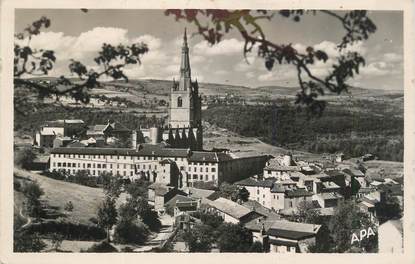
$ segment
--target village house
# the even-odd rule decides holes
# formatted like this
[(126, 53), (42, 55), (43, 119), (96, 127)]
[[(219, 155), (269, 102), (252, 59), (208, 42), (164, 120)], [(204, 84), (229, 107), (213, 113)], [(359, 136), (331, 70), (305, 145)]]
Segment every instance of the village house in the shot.
[(296, 164), (293, 160), (291, 155), (285, 155), (283, 156), (274, 158), (268, 161), (263, 171), (263, 177), (266, 178), (275, 178), (279, 180), (286, 180), (290, 178), (292, 173), (297, 172), (297, 173), (301, 171), (301, 167)]
[(155, 182), (148, 187), (148, 200), (149, 204), (154, 206), (154, 210), (160, 213), (164, 213), (165, 204), (177, 194), (186, 195), (185, 193), (174, 187), (165, 185), (166, 184)]
[(303, 201), (311, 201), (313, 193), (309, 191), (304, 187), (300, 186), (295, 182), (290, 179), (282, 181), (277, 180), (272, 178), (266, 178), (262, 180), (258, 180), (253, 178), (248, 178), (243, 180), (242, 180), (235, 183), (237, 186), (246, 188), (250, 194), (248, 199), (256, 201), (266, 208), (277, 210), (290, 209), (294, 209)]
[(104, 138), (105, 142), (108, 138), (112, 137), (121, 138), (129, 138), (131, 135), (131, 130), (127, 128), (123, 125), (118, 122), (108, 120), (107, 124), (98, 124), (90, 126), (89, 126), (87, 132), (86, 130), (86, 135), (89, 139), (90, 137), (95, 138), (100, 138), (98, 137)]
[(341, 194), (334, 192), (325, 192), (323, 193), (314, 194), (313, 196), (313, 200), (316, 201), (321, 208), (337, 207), (340, 203), (340, 202), (344, 200), (344, 198)]
[(399, 219), (389, 220), (379, 226), (378, 231), (378, 241), (379, 253), (403, 253), (403, 246), (404, 242), (403, 237), (403, 218)]
[(207, 199), (203, 199), (202, 202), (205, 205), (206, 211), (214, 213), (222, 217), (224, 222), (237, 224), (239, 223), (243, 224), (256, 218), (264, 216), (259, 213), (230, 200), (221, 197), (213, 201)]
[(310, 246), (319, 243), (319, 232), (321, 227), (320, 225), (301, 223), (293, 222), (282, 220), (276, 220), (272, 225), (266, 232), (267, 236), (268, 236), (269, 252), (274, 253), (301, 253), (308, 252)]
[(71, 138), (78, 135), (82, 134), (85, 129), (84, 120), (79, 120), (66, 119), (62, 120), (46, 121), (39, 129), (35, 134), (35, 140), (34, 145), (39, 147), (52, 148), (54, 145), (54, 141), (57, 136), (63, 137), (67, 137)]
[(199, 209), (200, 205), (200, 200), (195, 199), (184, 195), (182, 194), (177, 194), (167, 202), (164, 204), (165, 210), (168, 214), (173, 216), (175, 217), (181, 214), (195, 212)]

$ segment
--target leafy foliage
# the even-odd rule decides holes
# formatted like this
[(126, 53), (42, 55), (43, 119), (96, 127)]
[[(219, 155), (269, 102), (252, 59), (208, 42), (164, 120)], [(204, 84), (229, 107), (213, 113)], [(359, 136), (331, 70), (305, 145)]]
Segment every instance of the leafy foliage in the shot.
[(252, 233), (246, 228), (239, 224), (223, 223), (218, 229), (219, 236), (217, 242), (220, 252), (249, 252), (250, 249), (253, 242)]
[[(317, 153), (335, 153), (341, 150), (346, 156), (356, 157), (371, 153), (384, 160), (403, 161), (403, 118), (385, 111), (385, 106), (365, 101), (359, 108), (370, 108), (371, 112), (359, 111), (359, 114), (334, 106), (326, 109), (323, 116), (316, 118), (311, 118), (303, 111), (298, 111), (295, 107), (283, 103), (278, 108), (277, 117), (273, 113), (273, 106), (241, 106), (237, 105), (227, 106), (212, 106), (203, 112), (204, 119), (210, 123), (247, 137), (256, 137), (266, 142), (274, 145)], [(227, 113), (226, 116), (220, 113)]]
[(110, 197), (113, 199), (117, 199), (120, 195), (122, 191), (123, 184), (122, 177), (120, 176), (115, 176), (110, 172), (104, 172), (101, 174), (102, 180), (102, 184), (104, 191), (105, 195)]
[(55, 251), (58, 251), (63, 241), (64, 237), (62, 234), (58, 233), (53, 233), (51, 237), (51, 241), (52, 247)]
[(351, 242), (352, 235), (354, 232), (358, 232), (362, 229), (366, 229), (371, 226), (375, 230), (376, 230), (375, 226), (371, 221), (369, 216), (365, 213), (360, 210), (354, 201), (348, 201), (343, 203), (342, 203), (335, 209), (335, 213), (330, 220), (328, 227), (333, 240), (334, 246), (334, 251), (340, 253), (350, 250), (352, 246), (356, 246), (362, 249), (367, 252), (374, 252), (377, 248), (377, 235), (361, 241), (352, 245)]
[(226, 182), (223, 182), (219, 187), (219, 196), (224, 198), (229, 199), (235, 202), (243, 202), (247, 201), (249, 197), (249, 192), (245, 189), (247, 188), (240, 188), (234, 184), (230, 184)]
[(74, 207), (72, 202), (70, 201), (69, 201), (65, 204), (64, 209), (64, 210), (69, 212), (73, 211)]
[(104, 242), (97, 243), (93, 245), (85, 251), (82, 251), (80, 252), (96, 253), (116, 252), (118, 252), (118, 250), (107, 241), (102, 241)]
[(256, 240), (253, 244), (252, 242), (251, 248), (250, 246), (249, 252), (254, 252), (259, 253), (264, 251), (263, 244), (261, 242), (257, 241)]
[(107, 241), (109, 242), (110, 238), (109, 235), (109, 231), (116, 222), (117, 220), (117, 211), (115, 205), (115, 200), (110, 197), (107, 196), (103, 202), (98, 209), (97, 217), (99, 226), (107, 230)]
[(297, 208), (295, 215), (294, 213), (291, 220), (297, 222), (315, 224), (321, 224), (322, 222), (321, 216), (319, 212), (314, 210), (313, 202), (309, 201), (301, 201), (297, 207)]
[(28, 214), (32, 217), (39, 218), (43, 216), (44, 212), (43, 208), (39, 199), (44, 193), (43, 191), (37, 182), (26, 182), (22, 190), (23, 193), (26, 198), (25, 205), (25, 209)]
[[(128, 81), (127, 76), (122, 72), (126, 65), (141, 64), (141, 56), (148, 52), (148, 46), (143, 43), (135, 43), (131, 45), (125, 45), (121, 44), (114, 46), (110, 44), (104, 43), (94, 60), (100, 70), (88, 69), (82, 62), (71, 59), (69, 66), (70, 73), (78, 77), (80, 81), (74, 81), (69, 78), (62, 76), (54, 81), (44, 83), (31, 80), (23, 77), (28, 76), (42, 76), (47, 75), (52, 70), (57, 58), (53, 50), (33, 49), (30, 46), (30, 42), (33, 36), (40, 34), (41, 30), (50, 26), (51, 22), (47, 17), (43, 17), (35, 21), (22, 32), (15, 35), (14, 55), (14, 84), (36, 90), (40, 99), (47, 97), (56, 96), (56, 100), (62, 95), (69, 95), (77, 101), (88, 103), (90, 98), (88, 90), (100, 86), (100, 78), (105, 76), (116, 80), (121, 79)], [(15, 106), (22, 106), (27, 100), (27, 98), (15, 96)]]
[(121, 244), (127, 244), (131, 243), (136, 244), (141, 244), (145, 242), (149, 234), (149, 232), (145, 225), (141, 223), (137, 223), (137, 221), (131, 221), (122, 220), (115, 226), (114, 235), (114, 241)]
[(105, 239), (106, 235), (105, 231), (101, 228), (95, 225), (89, 225), (78, 223), (74, 223), (62, 220), (58, 220), (56, 221), (43, 221), (39, 223), (33, 223), (25, 228), (25, 232), (28, 234), (38, 234), (42, 236), (49, 237), (55, 233), (59, 233), (63, 236), (65, 240), (91, 241), (93, 241)]
[(32, 165), (33, 161), (36, 157), (36, 155), (34, 151), (33, 151), (31, 147), (27, 147), (23, 149), (16, 151), (15, 158), (14, 162), (15, 162), (16, 165), (20, 166), (24, 169), (30, 169), (31, 165)]
[[(318, 95), (324, 95), (325, 91), (340, 93), (348, 89), (347, 81), (359, 72), (360, 67), (365, 65), (365, 60), (359, 53), (346, 51), (347, 47), (357, 41), (367, 40), (376, 30), (376, 26), (368, 16), (366, 10), (354, 10), (342, 13), (325, 10), (316, 11), (292, 10), (269, 11), (265, 10), (225, 10), (209, 9), (205, 10), (193, 9), (180, 10), (176, 9), (168, 9), (164, 14), (174, 16), (176, 20), (184, 20), (195, 25), (199, 31), (195, 33), (200, 35), (212, 45), (222, 42), (224, 36), (235, 30), (245, 41), (243, 53), (245, 57), (257, 47), (257, 55), (264, 60), (266, 68), (271, 71), (277, 64), (290, 64), (297, 69), (298, 80), (301, 90), (297, 95), (297, 103), (307, 106), (311, 112), (321, 114), (326, 106), (325, 102), (317, 99)], [(344, 30), (345, 34), (338, 46), (339, 54), (336, 62), (332, 66), (331, 72), (327, 76), (320, 78), (312, 73), (311, 66), (319, 61), (326, 63), (329, 56), (322, 50), (316, 50), (308, 46), (305, 52), (300, 52), (290, 44), (276, 44), (268, 39), (260, 24), (260, 21), (270, 21), (277, 14), (287, 18), (291, 18), (295, 22), (300, 22), (303, 15), (310, 14), (314, 15), (318, 13), (328, 15), (337, 20)]]
[(13, 232), (14, 237), (13, 242), (13, 251), (16, 252), (39, 252), (45, 248), (47, 244), (45, 244), (37, 233), (31, 234), (27, 234), (26, 232), (22, 231), (17, 231), (15, 230), (14, 234)]
[(249, 191), (244, 187), (240, 188), (238, 190), (237, 196), (237, 200), (244, 202), (248, 201), (249, 197)]
[(130, 195), (132, 199), (138, 199), (138, 197), (147, 198), (148, 194), (148, 188), (147, 188), (150, 184), (150, 182), (146, 181), (143, 179), (138, 179), (140, 180), (136, 180), (125, 186), (125, 188), (126, 192)]
[(376, 211), (377, 219), (378, 217), (380, 223), (382, 223), (392, 219), (398, 219), (402, 217), (402, 209), (399, 202), (397, 198), (388, 194), (386, 194), (385, 200), (380, 202), (376, 207)]
[(190, 230), (184, 233), (183, 238), (190, 252), (210, 252), (212, 247), (212, 245), (214, 242), (213, 232), (213, 228), (211, 226), (204, 224), (199, 224), (201, 225), (196, 225)]
[(142, 222), (152, 231), (158, 231), (161, 227), (161, 223), (158, 217), (157, 212), (152, 209), (145, 198), (139, 197), (134, 198), (129, 196), (126, 203), (120, 207), (120, 214), (123, 219), (129, 219), (134, 220), (140, 217)]

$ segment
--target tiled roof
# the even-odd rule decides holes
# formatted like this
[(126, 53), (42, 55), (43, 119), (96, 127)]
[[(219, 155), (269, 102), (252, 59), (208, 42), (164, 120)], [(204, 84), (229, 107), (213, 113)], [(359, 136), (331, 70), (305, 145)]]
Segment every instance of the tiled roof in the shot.
[(287, 197), (295, 197), (312, 196), (313, 194), (313, 193), (306, 190), (307, 189), (297, 188), (299, 189), (287, 190), (285, 193)]
[(154, 190), (156, 195), (161, 196), (162, 196), (168, 193), (172, 188), (162, 183), (159, 183), (155, 182), (147, 187), (150, 189)]
[(212, 190), (200, 189), (198, 188), (188, 187), (185, 191), (189, 192), (189, 195), (190, 197), (199, 199), (202, 198), (206, 198), (213, 194), (216, 191)]
[(333, 177), (338, 176), (344, 176), (344, 175), (341, 171), (335, 170), (326, 170), (325, 173), (326, 174), (329, 176)]
[(294, 247), (298, 245), (297, 242), (289, 241), (291, 240), (279, 239), (269, 239), (269, 243), (276, 245), (290, 246)]
[(344, 172), (352, 176), (359, 177), (364, 177), (364, 173), (361, 171), (357, 169), (351, 168), (345, 168), (347, 169), (343, 169), (343, 173)]
[(298, 240), (310, 237), (315, 236), (319, 230), (321, 226), (319, 225), (302, 223), (292, 222), (284, 220), (276, 220), (271, 227), (267, 232), (267, 234), (273, 236), (282, 238), (293, 239)]
[(257, 219), (252, 219), (252, 220), (244, 224), (244, 227), (250, 230), (256, 232), (260, 232), (263, 227), (265, 231), (267, 231), (271, 228), (274, 223), (276, 219), (272, 219), (272, 220), (256, 218)]
[(329, 192), (331, 193), (322, 193), (316, 194), (326, 200), (327, 199), (337, 199), (342, 198), (344, 197), (340, 194), (333, 192)]
[(269, 220), (270, 219), (275, 220), (280, 219), (280, 216), (276, 213), (260, 204), (259, 202), (253, 200), (249, 200), (245, 202), (241, 205), (264, 216)]
[(301, 171), (301, 168), (298, 166), (284, 166), (280, 165), (270, 164), (264, 168), (264, 170), (281, 171), (293, 171), (291, 172), (297, 171)]
[(91, 125), (93, 126), (89, 126), (88, 129), (87, 133), (93, 132), (92, 133), (100, 132), (104, 133), (103, 132), (107, 127), (109, 125)]
[(179, 194), (177, 194), (167, 202), (165, 203), (165, 207), (171, 206), (173, 207), (175, 206), (177, 202), (195, 202), (196, 200), (192, 198)]
[(322, 182), (322, 186), (323, 184), (324, 188), (329, 189), (334, 189), (332, 188), (336, 189), (341, 187), (335, 183), (334, 182), (326, 181), (327, 182)]
[(248, 214), (252, 212), (253, 211), (237, 203), (227, 199), (221, 197), (211, 202), (209, 204), (218, 210), (233, 217), (237, 219), (239, 219)]
[(110, 124), (115, 131), (120, 132), (127, 132), (132, 131), (126, 127), (122, 124), (118, 122), (115, 122)]
[(286, 189), (285, 186), (280, 183), (276, 183), (271, 190), (272, 193), (284, 193)]
[(275, 179), (271, 179), (257, 180), (253, 178), (248, 178), (244, 179), (234, 183), (235, 185), (244, 186), (253, 186), (270, 188), (272, 187), (274, 182), (275, 182)]
[[(186, 149), (170, 148), (164, 147), (160, 144), (155, 145), (147, 144), (141, 144), (142, 148), (138, 150), (127, 148), (99, 148), (95, 147), (73, 148), (68, 148), (62, 147), (53, 149), (51, 152), (53, 154), (75, 154), (98, 155), (115, 155), (138, 156), (143, 156), (166, 157), (188, 157), (188, 153)], [(197, 161), (210, 162), (215, 163), (215, 162), (231, 160), (232, 158), (226, 154), (222, 153), (218, 153), (201, 151), (192, 151), (188, 161)]]

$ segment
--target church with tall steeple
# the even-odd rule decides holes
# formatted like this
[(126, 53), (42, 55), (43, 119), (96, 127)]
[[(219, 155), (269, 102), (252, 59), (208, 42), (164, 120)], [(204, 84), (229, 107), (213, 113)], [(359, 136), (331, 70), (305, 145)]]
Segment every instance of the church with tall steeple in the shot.
[(168, 130), (168, 139), (166, 140), (172, 147), (181, 148), (188, 148), (194, 150), (203, 150), (203, 136), (201, 114), (201, 98), (198, 91), (198, 83), (196, 79), (193, 83), (191, 76), (191, 71), (189, 55), (189, 49), (187, 39), (186, 29), (185, 28), (181, 53), (180, 77), (178, 81), (174, 80), (171, 88), (170, 97), (169, 119)]

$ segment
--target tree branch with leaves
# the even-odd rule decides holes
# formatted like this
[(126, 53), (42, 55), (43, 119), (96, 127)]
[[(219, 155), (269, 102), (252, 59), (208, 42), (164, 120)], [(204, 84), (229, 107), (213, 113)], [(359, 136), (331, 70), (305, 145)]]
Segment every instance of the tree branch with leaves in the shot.
[[(264, 59), (265, 66), (270, 72), (278, 64), (290, 64), (294, 66), (297, 72), (298, 83), (301, 89), (297, 96), (296, 103), (308, 106), (313, 113), (322, 113), (327, 103), (318, 99), (318, 95), (324, 95), (326, 91), (339, 94), (349, 88), (347, 81), (354, 76), (359, 73), (359, 68), (365, 65), (365, 59), (357, 52), (347, 51), (347, 47), (358, 41), (367, 40), (371, 34), (376, 31), (376, 26), (368, 16), (366, 10), (356, 10), (345, 12), (342, 16), (338, 13), (326, 10), (282, 10), (278, 11), (260, 10), (224, 10), (208, 9), (204, 10), (192, 9), (181, 10), (177, 9), (168, 9), (164, 14), (174, 16), (177, 21), (186, 21), (196, 26), (198, 31), (194, 34), (200, 35), (213, 46), (222, 41), (224, 36), (232, 31), (238, 32), (244, 41), (243, 54), (245, 58), (256, 48), (258, 56)], [(318, 61), (326, 63), (329, 58), (326, 52), (322, 50), (316, 50), (312, 47), (307, 47), (305, 52), (298, 51), (291, 44), (277, 44), (268, 39), (259, 22), (264, 20), (271, 21), (276, 14), (299, 23), (304, 15), (317, 15), (317, 12), (332, 17), (341, 25), (345, 32), (344, 36), (337, 47), (340, 54), (332, 66), (329, 74), (323, 78), (312, 73), (311, 67)]]
[[(69, 96), (76, 100), (87, 104), (91, 100), (88, 92), (92, 89), (101, 86), (100, 77), (108, 77), (118, 81), (120, 79), (128, 81), (128, 77), (124, 74), (123, 69), (128, 65), (141, 64), (141, 57), (149, 51), (147, 44), (141, 42), (128, 45), (121, 44), (114, 46), (110, 44), (104, 43), (94, 60), (100, 70), (89, 68), (80, 61), (71, 59), (68, 68), (69, 72), (75, 75), (79, 80), (74, 81), (66, 76), (61, 76), (55, 80), (48, 82), (33, 80), (27, 77), (42, 76), (47, 76), (53, 68), (58, 58), (53, 50), (35, 49), (31, 47), (31, 41), (34, 36), (39, 35), (42, 30), (50, 27), (51, 21), (45, 17), (41, 17), (23, 30), (23, 32), (15, 34), (14, 55), (14, 85), (34, 90), (40, 99), (55, 96), (56, 100), (63, 95)], [(27, 102), (27, 98), (23, 96), (15, 96), (15, 106), (19, 106)]]

